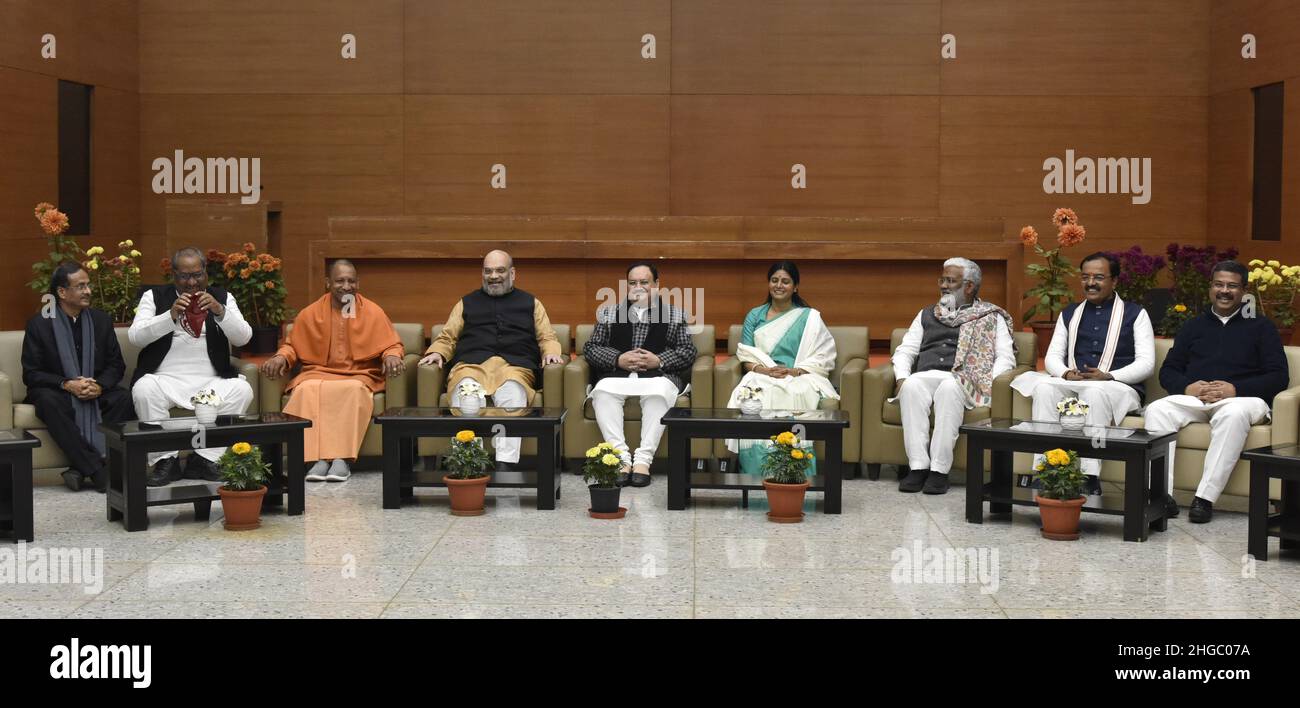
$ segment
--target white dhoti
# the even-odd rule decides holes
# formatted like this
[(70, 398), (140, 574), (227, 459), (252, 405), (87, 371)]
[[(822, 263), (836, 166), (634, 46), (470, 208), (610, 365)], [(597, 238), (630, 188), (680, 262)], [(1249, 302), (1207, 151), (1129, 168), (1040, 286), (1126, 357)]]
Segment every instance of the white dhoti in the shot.
[[(666, 377), (660, 376), (640, 378), (633, 374), (626, 377), (607, 377), (600, 380), (592, 389), (590, 393), (597, 424), (604, 440), (615, 447), (624, 465), (651, 465), (664, 430), (662, 419), (665, 413), (676, 403), (679, 393), (675, 384)], [(624, 428), (624, 408), (626, 399), (631, 396), (639, 397), (641, 409), (641, 438), (635, 453), (629, 454)]]
[[(1271, 414), (1268, 404), (1258, 397), (1234, 397), (1207, 405), (1191, 395), (1172, 395), (1154, 402), (1147, 406), (1145, 413), (1145, 428), (1151, 432), (1174, 432), (1193, 422), (1208, 423), (1211, 427), (1210, 445), (1206, 453), (1202, 477), (1195, 495), (1212, 503), (1218, 499), (1241, 455), (1250, 427), (1268, 420)], [(1167, 468), (1172, 481), (1176, 443), (1170, 442), (1168, 451)]]
[[(194, 406), (190, 401), (191, 396), (204, 389), (212, 389), (220, 399), (218, 414), (244, 414), (253, 399), (253, 391), (243, 376), (228, 379), (219, 377), (205, 378), (162, 373), (143, 375), (132, 387), (133, 402), (139, 419), (143, 421), (157, 421), (169, 418), (171, 409), (175, 407), (193, 410)], [(225, 447), (197, 449), (197, 453), (206, 459), (215, 462), (224, 451)], [(178, 456), (178, 451), (148, 453), (147, 463), (151, 468), (158, 460)]]
[[(1056, 404), (1066, 398), (1075, 397), (1089, 406), (1086, 422), (1090, 425), (1105, 426), (1120, 425), (1128, 413), (1141, 407), (1141, 402), (1136, 390), (1131, 386), (1114, 380), (1102, 381), (1071, 381), (1040, 372), (1026, 372), (1016, 377), (1011, 384), (1012, 389), (1032, 399), (1032, 420), (1042, 422), (1055, 422), (1060, 419)], [(1080, 469), (1085, 475), (1099, 476), (1102, 460), (1080, 457)], [(1033, 462), (1035, 468), (1042, 459), (1042, 454), (1037, 454)]]
[[(954, 449), (966, 411), (971, 403), (955, 377), (950, 371), (930, 370), (911, 374), (903, 381), (898, 398), (904, 431), (904, 443), (910, 470), (927, 470), (947, 474), (952, 467)], [(930, 418), (933, 409), (934, 427), (931, 433)]]
[[(492, 406), (503, 408), (523, 408), (528, 406), (528, 393), (520, 383), (512, 380), (506, 380), (494, 391), (488, 392), (492, 399)], [(521, 438), (515, 437), (493, 436), (493, 443), (496, 461), (508, 463), (518, 463), (520, 456)], [(460, 402), (459, 385), (452, 388), (450, 402), (453, 407), (458, 407)], [(469, 377), (457, 378), (457, 384), (463, 380), (476, 380)], [(475, 381), (482, 386), (483, 382)], [(481, 402), (486, 403), (485, 399)]]

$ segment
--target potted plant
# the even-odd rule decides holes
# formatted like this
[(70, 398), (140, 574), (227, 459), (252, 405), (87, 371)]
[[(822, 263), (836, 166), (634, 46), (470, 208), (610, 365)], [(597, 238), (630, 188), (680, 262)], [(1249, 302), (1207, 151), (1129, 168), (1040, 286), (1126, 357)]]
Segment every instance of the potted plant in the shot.
[(129, 325), (134, 317), (138, 300), (137, 296), (141, 282), (141, 270), (137, 261), (143, 254), (135, 248), (132, 239), (118, 242), (119, 255), (112, 258), (103, 258), (104, 247), (94, 246), (86, 251), (87, 260), (82, 264), (90, 274), (92, 286), (91, 306), (109, 313), (117, 325)]
[(484, 389), (479, 383), (472, 379), (464, 378), (457, 383), (458, 401), (458, 407), (463, 416), (475, 416), (479, 414), (484, 401)]
[(1213, 246), (1198, 247), (1172, 243), (1167, 246), (1168, 264), (1173, 284), (1171, 302), (1164, 315), (1154, 326), (1157, 336), (1170, 337), (1175, 336), (1185, 321), (1201, 314), (1207, 301), (1212, 266), (1219, 261), (1234, 259), (1238, 252), (1234, 246), (1222, 251)]
[(203, 425), (211, 425), (215, 423), (218, 411), (218, 407), (222, 401), (213, 388), (208, 388), (199, 391), (191, 397), (191, 402), (194, 406), (195, 416), (198, 422)]
[(281, 325), (292, 319), (294, 312), (285, 305), (287, 294), (283, 278), (283, 268), (281, 260), (267, 253), (258, 253), (253, 243), (244, 243), (241, 250), (227, 254), (213, 250), (208, 253), (209, 273), (218, 277), (209, 276), (209, 284), (225, 288), (231, 293), (254, 331), (253, 339), (240, 350), (247, 353), (270, 353), (276, 351)]
[(1116, 286), (1116, 291), (1120, 298), (1127, 302), (1134, 302), (1142, 305), (1153, 323), (1158, 321), (1165, 309), (1165, 301), (1161, 297), (1167, 297), (1167, 290), (1157, 288), (1157, 282), (1160, 271), (1164, 269), (1166, 262), (1162, 256), (1145, 254), (1140, 246), (1134, 246), (1126, 251), (1107, 253), (1121, 262), (1121, 270)]
[(42, 294), (47, 293), (53, 272), (63, 263), (67, 261), (80, 262), (83, 257), (83, 251), (75, 239), (64, 234), (69, 228), (69, 218), (47, 201), (35, 205), (34, 214), (47, 238), (47, 258), (32, 264), (33, 278), (28, 284), (31, 289)]
[(743, 415), (750, 416), (756, 415), (760, 413), (762, 409), (762, 402), (759, 396), (762, 391), (761, 387), (745, 385), (740, 387), (738, 394), (740, 409)]
[(492, 459), (484, 446), (483, 440), (470, 430), (460, 430), (452, 440), (450, 452), (444, 458), (448, 473), (442, 478), (449, 491), (452, 516), (475, 516), (484, 514), (486, 486), (490, 478), (486, 470)]
[(619, 505), (621, 489), (616, 484), (621, 465), (621, 461), (614, 446), (607, 442), (603, 442), (586, 451), (583, 469), (583, 480), (588, 483), (591, 498), (590, 517), (601, 519), (614, 519), (623, 518), (627, 510)]
[[(1057, 247), (1046, 251), (1039, 242), (1039, 236), (1033, 226), (1024, 226), (1019, 234), (1023, 244), (1033, 246), (1035, 253), (1044, 259), (1044, 264), (1028, 264), (1025, 271), (1039, 283), (1024, 294), (1034, 302), (1024, 314), (1024, 319), (1036, 334), (1039, 352), (1046, 352), (1059, 314), (1070, 301), (1074, 291), (1073, 277), (1078, 273), (1077, 269), (1060, 254), (1061, 248), (1076, 246), (1084, 240), (1087, 232), (1072, 209), (1059, 208), (1053, 213), (1052, 220), (1057, 230)], [(1034, 320), (1036, 316), (1046, 318)]]
[(1089, 409), (1089, 405), (1075, 397), (1067, 397), (1057, 403), (1056, 407), (1058, 411), (1060, 425), (1067, 430), (1081, 430), (1085, 423)]
[(769, 448), (762, 462), (763, 484), (771, 509), (768, 513), (769, 520), (779, 523), (800, 523), (803, 518), (802, 510), (805, 493), (810, 484), (806, 473), (814, 458), (812, 452), (804, 449), (804, 445), (793, 432), (787, 431), (771, 438)]
[(1045, 452), (1044, 457), (1035, 468), (1035, 474), (1042, 486), (1037, 496), (1042, 524), (1042, 537), (1053, 540), (1077, 540), (1079, 536), (1079, 523), (1082, 506), (1086, 499), (1082, 494), (1084, 476), (1080, 468), (1077, 451), (1067, 451), (1058, 448)]
[(217, 462), (223, 484), (218, 490), (223, 508), (225, 528), (230, 531), (251, 530), (259, 527), (262, 502), (267, 490), (265, 482), (269, 476), (269, 464), (262, 459), (260, 448), (253, 447), (248, 442), (237, 442), (228, 449)]
[(1276, 260), (1264, 261), (1255, 259), (1248, 262), (1252, 269), (1248, 275), (1248, 286), (1255, 299), (1262, 314), (1273, 322), (1284, 345), (1289, 344), (1297, 316), (1294, 305), (1300, 282), (1300, 266), (1287, 266)]

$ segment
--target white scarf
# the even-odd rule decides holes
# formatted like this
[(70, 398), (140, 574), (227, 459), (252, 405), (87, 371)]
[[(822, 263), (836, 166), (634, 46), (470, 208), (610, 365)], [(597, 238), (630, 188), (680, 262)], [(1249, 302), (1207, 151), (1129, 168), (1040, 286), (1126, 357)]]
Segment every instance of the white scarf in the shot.
[[(1115, 293), (1109, 325), (1107, 332), (1105, 345), (1096, 369), (1103, 372), (1109, 372), (1117, 349), (1123, 322), (1125, 310), (1124, 303), (1117, 292)], [(1083, 310), (1089, 304), (1085, 301), (1077, 307), (1068, 327), (1067, 358), (1068, 367), (1073, 370), (1077, 370), (1075, 358), (1075, 351), (1078, 329), (1083, 316)]]

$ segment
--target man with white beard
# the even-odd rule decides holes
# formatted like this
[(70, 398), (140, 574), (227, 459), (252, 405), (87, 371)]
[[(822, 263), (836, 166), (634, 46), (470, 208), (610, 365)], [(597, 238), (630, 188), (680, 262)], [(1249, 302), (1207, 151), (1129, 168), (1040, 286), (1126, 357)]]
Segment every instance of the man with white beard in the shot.
[[(900, 492), (942, 494), (948, 491), (953, 452), (966, 409), (990, 405), (993, 379), (1015, 367), (1015, 351), (1011, 317), (1005, 310), (977, 298), (983, 275), (978, 265), (965, 257), (945, 260), (939, 282), (940, 302), (919, 312), (892, 358), (896, 381), (895, 395), (901, 407), (905, 447), (910, 469), (899, 485)], [(930, 429), (931, 410), (934, 416), (934, 430)]]

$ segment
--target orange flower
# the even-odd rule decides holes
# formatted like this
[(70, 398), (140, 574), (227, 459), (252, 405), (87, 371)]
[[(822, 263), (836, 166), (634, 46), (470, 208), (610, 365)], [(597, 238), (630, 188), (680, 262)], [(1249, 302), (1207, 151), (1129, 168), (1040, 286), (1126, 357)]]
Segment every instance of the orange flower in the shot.
[(35, 217), (39, 219), (44, 212), (49, 210), (54, 209), (54, 205), (47, 202), (41, 202), (36, 205), (34, 211)]
[(261, 267), (262, 271), (270, 273), (275, 271), (275, 266), (271, 263), (264, 263)]
[(160, 262), (160, 270), (164, 276), (170, 276), (172, 272), (170, 258), (162, 258)]
[(1085, 228), (1077, 224), (1072, 223), (1062, 226), (1058, 235), (1058, 242), (1063, 246), (1068, 247), (1076, 245), (1083, 241), (1086, 234)]
[(1033, 226), (1024, 226), (1020, 232), (1020, 238), (1023, 244), (1032, 246), (1038, 244), (1038, 234)]
[(243, 279), (247, 279), (251, 274), (251, 269), (246, 268), (240, 271), (240, 277)]
[(69, 226), (68, 218), (65, 214), (56, 209), (51, 208), (45, 211), (38, 217), (42, 230), (51, 235), (55, 235), (62, 234)]
[(1076, 214), (1072, 209), (1066, 208), (1059, 208), (1054, 211), (1052, 219), (1055, 224), (1059, 227), (1069, 224), (1078, 224), (1078, 218)]
[(275, 283), (269, 281), (264, 284), (265, 285), (265, 289), (269, 290), (273, 290), (275, 287)]
[(247, 242), (243, 245), (243, 249), (247, 254), (252, 254), (256, 252), (255, 246), (251, 242)]
[(258, 254), (257, 259), (259, 263), (267, 263), (271, 261), (272, 257), (268, 253)]

